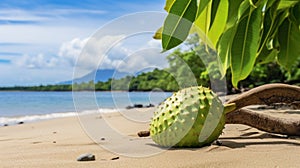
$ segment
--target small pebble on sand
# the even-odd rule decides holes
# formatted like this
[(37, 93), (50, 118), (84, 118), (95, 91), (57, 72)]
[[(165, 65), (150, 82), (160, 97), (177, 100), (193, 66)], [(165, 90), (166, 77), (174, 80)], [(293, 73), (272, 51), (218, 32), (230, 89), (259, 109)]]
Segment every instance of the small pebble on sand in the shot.
[(119, 158), (120, 157), (115, 157), (110, 160), (118, 160)]
[(96, 159), (95, 160), (95, 155), (91, 154), (84, 154), (80, 155), (77, 159), (77, 161), (95, 161)]

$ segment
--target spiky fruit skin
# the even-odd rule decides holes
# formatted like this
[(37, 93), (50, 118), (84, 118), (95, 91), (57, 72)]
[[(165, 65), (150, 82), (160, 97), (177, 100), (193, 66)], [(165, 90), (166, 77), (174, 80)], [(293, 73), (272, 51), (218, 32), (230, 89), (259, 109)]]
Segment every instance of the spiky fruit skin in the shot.
[(154, 142), (164, 147), (199, 147), (211, 144), (215, 140), (217, 139), (222, 132), (225, 124), (225, 115), (222, 102), (210, 89), (200, 86), (198, 87), (192, 87), (181, 90), (175, 93), (161, 104), (158, 107), (150, 124), (150, 135)]

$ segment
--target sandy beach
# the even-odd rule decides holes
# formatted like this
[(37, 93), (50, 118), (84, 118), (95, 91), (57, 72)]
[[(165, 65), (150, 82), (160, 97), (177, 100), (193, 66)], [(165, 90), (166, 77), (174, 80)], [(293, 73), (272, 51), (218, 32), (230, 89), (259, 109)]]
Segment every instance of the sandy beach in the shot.
[[(147, 121), (141, 122), (137, 122), (150, 116), (155, 108), (137, 109), (126, 110), (120, 113), (108, 113), (102, 116), (98, 114), (89, 115), (84, 117), (76, 117), (62, 118), (19, 125), (0, 127), (0, 167), (6, 168), (17, 167), (27, 168), (38, 167), (52, 168), (61, 167), (131, 167), (162, 167), (166, 168), (183, 167), (255, 167), (299, 167), (300, 163), (300, 141), (299, 137), (292, 137), (288, 138), (285, 136), (266, 133), (250, 127), (242, 125), (226, 125), (224, 132), (220, 138), (222, 145), (213, 144), (213, 145), (201, 148), (167, 149), (169, 150), (162, 149), (155, 145), (150, 138), (140, 138), (136, 135), (137, 131), (147, 129), (149, 123)], [(299, 110), (266, 110), (265, 112), (275, 116), (282, 117), (300, 118), (300, 114)], [(124, 139), (124, 143), (116, 141), (110, 130), (102, 130), (101, 122), (107, 124)], [(95, 155), (96, 161), (80, 162), (76, 160), (78, 156), (86, 153), (91, 153)], [(144, 157), (132, 157), (135, 153), (139, 155)], [(97, 133), (100, 129), (99, 138)], [(101, 128), (97, 128), (99, 124)], [(131, 143), (127, 146), (127, 142)]]

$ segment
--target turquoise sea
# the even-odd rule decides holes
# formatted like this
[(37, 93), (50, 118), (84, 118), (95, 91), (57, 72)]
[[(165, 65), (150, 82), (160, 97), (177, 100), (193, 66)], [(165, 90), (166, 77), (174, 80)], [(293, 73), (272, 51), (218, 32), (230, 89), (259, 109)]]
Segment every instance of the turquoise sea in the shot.
[(135, 104), (142, 104), (146, 106), (150, 104), (157, 105), (173, 93), (167, 92), (33, 92), (11, 91), (0, 92), (0, 126), (16, 124), (20, 122), (29, 122), (54, 118), (73, 116), (83, 113), (88, 113), (93, 111), (108, 112), (113, 112), (120, 109), (124, 109), (128, 106), (132, 106)]

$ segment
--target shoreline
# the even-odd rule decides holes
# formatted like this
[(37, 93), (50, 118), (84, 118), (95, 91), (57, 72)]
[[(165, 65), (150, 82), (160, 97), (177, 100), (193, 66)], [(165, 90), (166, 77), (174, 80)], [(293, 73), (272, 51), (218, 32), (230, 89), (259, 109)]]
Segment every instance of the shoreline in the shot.
[[(5, 126), (10, 126), (17, 125), (21, 122), (22, 122), (21, 124), (38, 122), (40, 121), (44, 121), (61, 118), (70, 117), (75, 117), (79, 115), (84, 115), (92, 113), (100, 113), (96, 110), (85, 110), (87, 111), (77, 112), (58, 112), (43, 114), (24, 115), (18, 116), (6, 116), (0, 117), (0, 127)], [(111, 110), (105, 109), (102, 110), (110, 111)]]
[(124, 108), (118, 108), (120, 109), (112, 108), (105, 108), (90, 110), (86, 110), (78, 112), (75, 111), (57, 112), (42, 114), (25, 115), (15, 116), (0, 116), (0, 127), (7, 126), (17, 125), (22, 124), (35, 122), (44, 121), (61, 118), (70, 117), (77, 117), (81, 115), (98, 114), (117, 113), (128, 110), (133, 109), (147, 109), (155, 107), (154, 105), (152, 106), (139, 104), (137, 105), (142, 105), (142, 107), (128, 106)]
[(116, 113), (126, 110), (125, 108), (123, 109), (115, 109), (113, 108), (109, 109), (108, 108), (104, 109), (86, 110), (78, 112), (74, 111), (64, 112), (58, 112), (42, 114), (25, 115), (15, 116), (0, 116), (0, 127), (3, 127), (16, 125), (29, 123), (33, 123), (37, 122), (50, 120), (62, 118), (71, 117), (77, 117), (81, 115), (98, 114)]
[[(154, 108), (149, 109), (132, 109), (123, 111), (119, 113), (106, 113), (100, 116), (97, 114), (93, 115), (89, 115), (89, 123), (83, 123), (85, 118), (72, 117), (68, 117), (4, 127), (0, 127), (0, 158), (2, 167), (43, 167), (47, 168), (62, 167), (126, 167), (163, 167), (167, 168), (182, 167), (223, 167), (227, 168), (238, 167), (297, 167), (300, 163), (300, 137), (290, 138), (280, 135), (266, 133), (250, 127), (242, 125), (226, 125), (223, 133), (220, 138), (221, 145), (214, 144), (210, 146), (199, 148), (168, 149), (146, 157), (130, 157), (129, 155), (135, 154), (139, 152), (149, 152), (149, 149), (161, 149), (152, 142), (150, 138), (140, 138), (136, 135), (137, 131), (147, 129), (149, 123), (145, 122), (135, 123), (132, 117), (145, 117), (144, 114), (152, 113)], [(133, 146), (125, 146), (114, 138), (113, 132), (98, 128), (97, 124), (105, 122), (109, 121), (110, 125), (115, 130), (129, 139)], [(284, 116), (294, 118), (300, 118), (299, 114), (291, 113), (290, 110), (283, 111), (275, 110), (265, 110), (270, 114), (281, 117)], [(93, 153), (97, 160), (89, 162), (80, 162), (76, 161), (77, 157), (86, 153)], [(88, 124), (92, 124), (92, 129), (100, 139), (90, 139), (87, 128)], [(124, 151), (123, 155), (115, 151), (119, 150)]]

